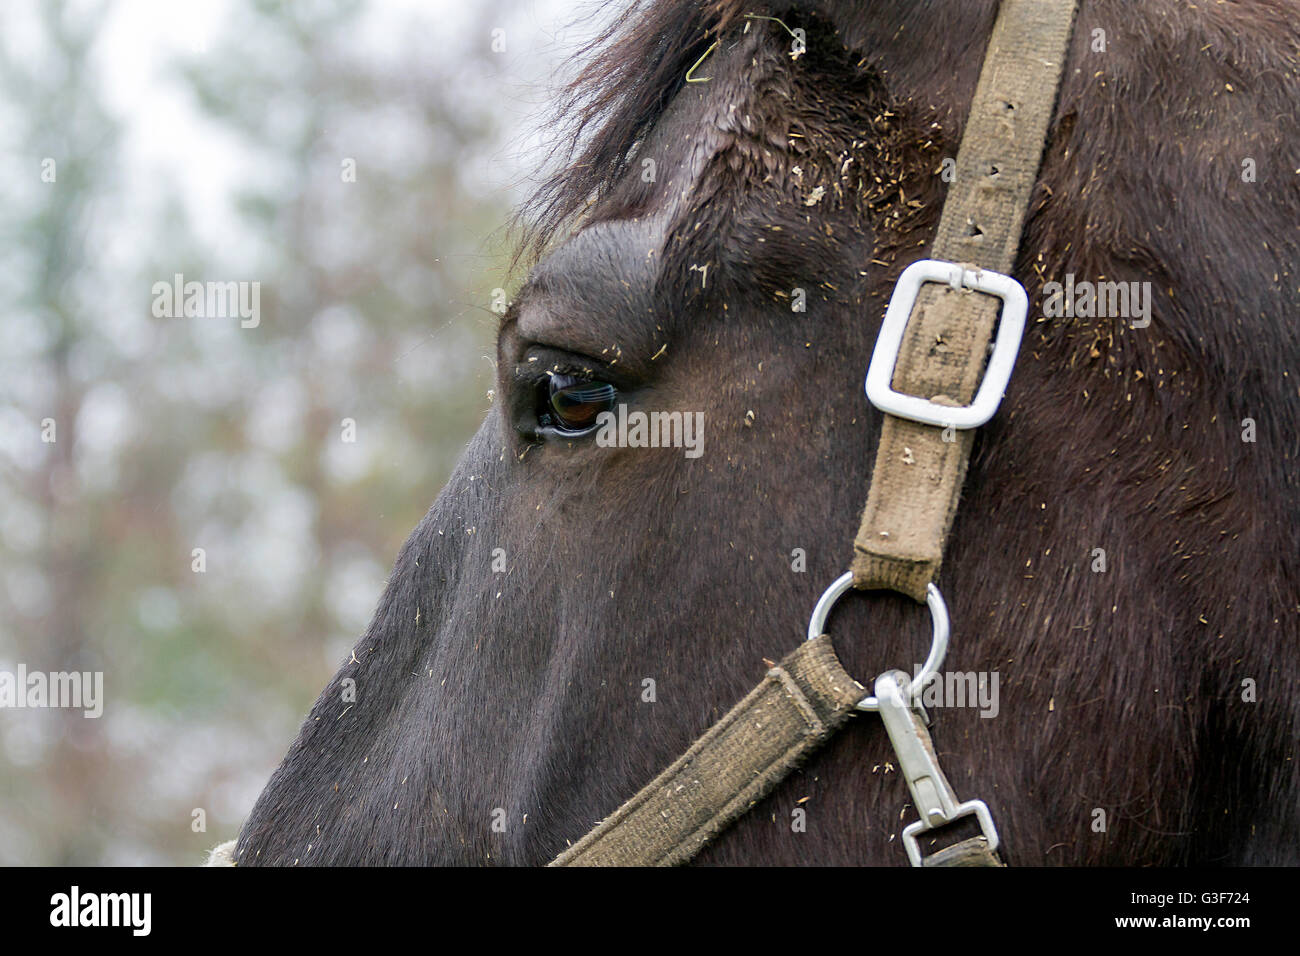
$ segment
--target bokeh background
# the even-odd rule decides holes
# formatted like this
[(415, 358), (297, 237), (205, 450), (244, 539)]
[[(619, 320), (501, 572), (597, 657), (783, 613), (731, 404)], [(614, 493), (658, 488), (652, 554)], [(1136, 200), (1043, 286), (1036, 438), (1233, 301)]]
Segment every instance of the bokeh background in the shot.
[[(0, 670), (104, 672), (104, 716), (87, 720), (80, 710), (0, 709), (0, 864), (197, 864), (212, 845), (233, 837), (313, 700), (369, 620), (399, 546), (429, 506), (487, 407), (494, 362), (493, 289), (515, 289), (506, 220), (547, 161), (547, 114), (579, 48), (609, 9), (573, 0), (5, 0), (0, 7)], [(260, 282), (261, 324), (242, 329), (239, 318), (154, 318), (152, 285), (179, 272), (188, 280)], [(55, 441), (42, 441), (43, 420), (55, 420)], [(355, 442), (344, 441), (343, 419), (355, 421)], [(203, 548), (206, 570), (194, 571), (194, 549)]]

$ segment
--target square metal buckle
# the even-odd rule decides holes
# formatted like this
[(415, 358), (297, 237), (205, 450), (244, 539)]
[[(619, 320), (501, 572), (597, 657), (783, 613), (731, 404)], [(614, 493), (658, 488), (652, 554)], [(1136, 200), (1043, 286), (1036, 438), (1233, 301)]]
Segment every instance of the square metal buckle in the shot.
[[(906, 268), (898, 279), (882, 323), (865, 381), (866, 396), (874, 406), (889, 414), (935, 426), (969, 429), (983, 425), (995, 414), (1006, 389), (1021, 342), (1028, 310), (1027, 295), (1022, 285), (1012, 277), (991, 271), (968, 269), (957, 263), (929, 259), (916, 262)], [(984, 377), (971, 404), (960, 407), (944, 406), (922, 398), (897, 392), (891, 386), (904, 332), (921, 287), (924, 282), (941, 282), (956, 288), (963, 287), (1002, 298), (1003, 305), (993, 350), (988, 362)]]

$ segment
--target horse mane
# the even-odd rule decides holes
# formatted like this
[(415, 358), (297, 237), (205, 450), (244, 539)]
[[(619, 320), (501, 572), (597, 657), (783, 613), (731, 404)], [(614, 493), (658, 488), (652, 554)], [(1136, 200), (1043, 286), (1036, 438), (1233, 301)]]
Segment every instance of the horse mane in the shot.
[(552, 169), (515, 213), (511, 226), (519, 237), (512, 266), (535, 262), (556, 239), (568, 233), (583, 211), (608, 195), (627, 168), (639, 142), (685, 83), (688, 72), (717, 38), (745, 13), (770, 13), (762, 4), (728, 0), (700, 3), (683, 0), (634, 0), (627, 10), (610, 21), (574, 55), (587, 64), (560, 89), (554, 116), (557, 133), (548, 158)]

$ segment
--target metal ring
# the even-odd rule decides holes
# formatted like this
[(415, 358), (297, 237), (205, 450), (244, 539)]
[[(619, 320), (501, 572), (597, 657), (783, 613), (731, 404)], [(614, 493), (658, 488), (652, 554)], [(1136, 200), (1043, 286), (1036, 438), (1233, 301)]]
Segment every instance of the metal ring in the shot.
[[(950, 632), (950, 622), (945, 602), (936, 586), (931, 582), (927, 587), (926, 603), (932, 617), (932, 642), (929, 654), (920, 672), (912, 679), (912, 683), (922, 687), (937, 675), (946, 655)], [(837, 578), (817, 601), (810, 618), (807, 639), (812, 640), (825, 633), (825, 625), (830, 612), (837, 600), (853, 587), (853, 575), (850, 570)], [(868, 695), (856, 705), (858, 710), (877, 711), (879, 706), (876, 697)]]

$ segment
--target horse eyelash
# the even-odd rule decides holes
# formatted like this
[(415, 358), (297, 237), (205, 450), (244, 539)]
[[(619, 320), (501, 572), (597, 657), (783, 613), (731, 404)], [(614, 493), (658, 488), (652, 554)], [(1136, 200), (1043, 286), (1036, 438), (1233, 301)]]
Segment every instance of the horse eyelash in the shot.
[(531, 364), (525, 363), (519, 367), (519, 378), (528, 385), (542, 385), (550, 378), (556, 375), (567, 375), (585, 381), (591, 381), (596, 380), (596, 370), (563, 363), (554, 363), (546, 367), (538, 367), (537, 363)]
[[(604, 369), (596, 362), (558, 359), (543, 363), (540, 356), (533, 356), (537, 361), (532, 361), (526, 353), (524, 359), (516, 365), (516, 375), (520, 381), (533, 385), (539, 385), (554, 375), (568, 375), (583, 381), (607, 381), (621, 390), (626, 384), (610, 370)], [(557, 354), (560, 350), (544, 347), (541, 350)]]

